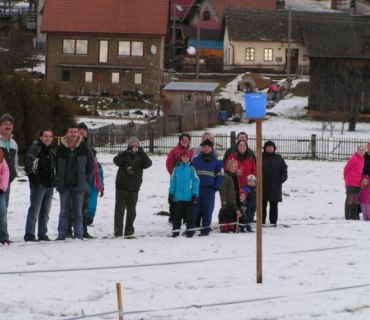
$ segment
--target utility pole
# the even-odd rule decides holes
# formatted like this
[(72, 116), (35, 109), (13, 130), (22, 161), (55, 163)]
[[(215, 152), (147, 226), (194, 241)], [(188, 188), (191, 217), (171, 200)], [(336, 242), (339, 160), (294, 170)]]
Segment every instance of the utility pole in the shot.
[(198, 18), (197, 23), (197, 31), (196, 48), (196, 79), (199, 79), (199, 73), (200, 47), (200, 20), (201, 16), (200, 11), (200, 5), (199, 5), (197, 10), (198, 14), (197, 13)]
[(287, 80), (290, 80), (291, 66), (291, 38), (292, 20), (292, 12), (291, 7), (289, 7), (288, 22), (288, 40), (287, 59)]
[(173, 0), (173, 13), (172, 30), (172, 61), (173, 67), (175, 63), (176, 49), (176, 0)]

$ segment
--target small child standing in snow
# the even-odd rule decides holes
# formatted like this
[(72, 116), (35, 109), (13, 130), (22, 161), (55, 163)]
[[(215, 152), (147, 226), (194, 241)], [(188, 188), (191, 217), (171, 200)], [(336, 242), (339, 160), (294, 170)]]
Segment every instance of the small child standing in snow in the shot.
[(363, 220), (369, 221), (370, 219), (370, 179), (368, 175), (364, 175), (362, 179), (361, 185), (361, 189), (359, 199), (360, 204), (363, 215)]
[(198, 203), (199, 195), (199, 180), (196, 171), (190, 162), (192, 151), (184, 148), (181, 155), (181, 161), (175, 168), (171, 176), (168, 201), (171, 206), (172, 203), (174, 212), (173, 221), (173, 231), (172, 236), (175, 237), (179, 236), (180, 232), (182, 219), (184, 218), (186, 222), (186, 236), (191, 238), (194, 234), (194, 231), (188, 231), (189, 229), (193, 229), (195, 226), (195, 222), (193, 216), (194, 205)]
[(246, 228), (248, 232), (253, 232), (251, 225), (251, 224), (254, 220), (254, 218), (256, 210), (256, 177), (252, 174), (247, 177), (247, 186), (243, 189), (246, 191), (247, 195), (247, 202), (248, 204), (247, 209), (247, 213), (246, 218), (247, 228)]
[(99, 194), (100, 192), (100, 197), (103, 197), (104, 193), (104, 174), (103, 169), (101, 165), (98, 161), (96, 155), (96, 150), (93, 150), (94, 162), (94, 169), (92, 177), (90, 179), (90, 191), (88, 207), (87, 218), (87, 224), (88, 226), (92, 224), (94, 219), (97, 207), (97, 203)]
[(241, 225), (239, 230), (243, 233), (246, 232), (247, 228), (247, 210), (248, 208), (247, 195), (246, 191), (242, 189), (240, 189), (239, 193), (240, 205), (240, 209), (241, 215), (239, 220)]

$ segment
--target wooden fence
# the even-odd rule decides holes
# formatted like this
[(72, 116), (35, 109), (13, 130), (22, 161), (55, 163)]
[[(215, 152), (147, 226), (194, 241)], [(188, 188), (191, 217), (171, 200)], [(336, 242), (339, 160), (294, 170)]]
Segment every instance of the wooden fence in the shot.
[[(173, 131), (177, 132), (165, 136), (163, 132), (163, 125), (157, 124), (153, 126), (146, 124), (134, 124), (133, 122), (125, 125), (111, 125), (89, 130), (90, 141), (96, 150), (100, 152), (106, 152), (117, 153), (127, 148), (126, 142), (129, 137), (133, 135), (137, 136), (145, 150), (150, 153), (166, 154), (177, 145), (179, 134), (174, 125)], [(359, 145), (366, 145), (368, 141), (364, 139), (327, 138), (319, 138), (315, 135), (307, 136), (269, 136), (263, 135), (263, 143), (268, 140), (273, 140), (277, 147), (277, 152), (287, 159), (302, 158), (313, 158), (333, 160), (347, 160), (356, 150)], [(235, 145), (236, 132), (232, 131), (228, 133), (215, 134), (215, 149), (222, 155), (231, 146)], [(191, 146), (196, 147), (200, 145), (202, 132), (197, 133), (191, 132)], [(249, 147), (254, 151), (256, 147), (256, 137), (253, 135), (249, 135)]]

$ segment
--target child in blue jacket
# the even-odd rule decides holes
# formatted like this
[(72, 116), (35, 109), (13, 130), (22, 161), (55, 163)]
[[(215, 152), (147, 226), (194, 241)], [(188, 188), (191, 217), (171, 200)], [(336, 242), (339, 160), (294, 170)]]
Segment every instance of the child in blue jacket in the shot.
[(90, 191), (88, 207), (87, 218), (87, 224), (88, 226), (92, 224), (94, 219), (97, 207), (97, 203), (99, 194), (100, 192), (100, 197), (103, 197), (104, 193), (104, 174), (103, 169), (101, 165), (97, 160), (96, 154), (96, 150), (93, 150), (94, 162), (94, 169), (93, 174), (90, 179)]
[(186, 236), (191, 238), (194, 234), (194, 231), (188, 231), (189, 229), (193, 229), (195, 225), (192, 212), (193, 210), (193, 205), (198, 202), (199, 192), (199, 179), (194, 168), (190, 163), (190, 161), (192, 154), (192, 150), (184, 149), (181, 155), (181, 161), (174, 170), (171, 176), (168, 201), (171, 206), (172, 203), (174, 209), (173, 226), (173, 231), (172, 236), (177, 237), (180, 233), (182, 219), (186, 220)]

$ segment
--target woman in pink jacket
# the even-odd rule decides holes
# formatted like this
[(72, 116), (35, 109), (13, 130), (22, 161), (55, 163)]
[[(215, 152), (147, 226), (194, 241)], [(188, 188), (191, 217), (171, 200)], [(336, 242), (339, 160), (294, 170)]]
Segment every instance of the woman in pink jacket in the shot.
[(9, 245), (12, 242), (9, 240), (9, 236), (7, 226), (7, 211), (5, 197), (5, 192), (8, 188), (9, 184), (9, 168), (7, 162), (5, 161), (4, 154), (0, 148), (0, 243)]
[(350, 158), (346, 165), (344, 169), (344, 175), (346, 191), (345, 214), (345, 220), (359, 220), (358, 206), (359, 202), (359, 197), (361, 185), (364, 163), (365, 146), (359, 146), (356, 153)]

